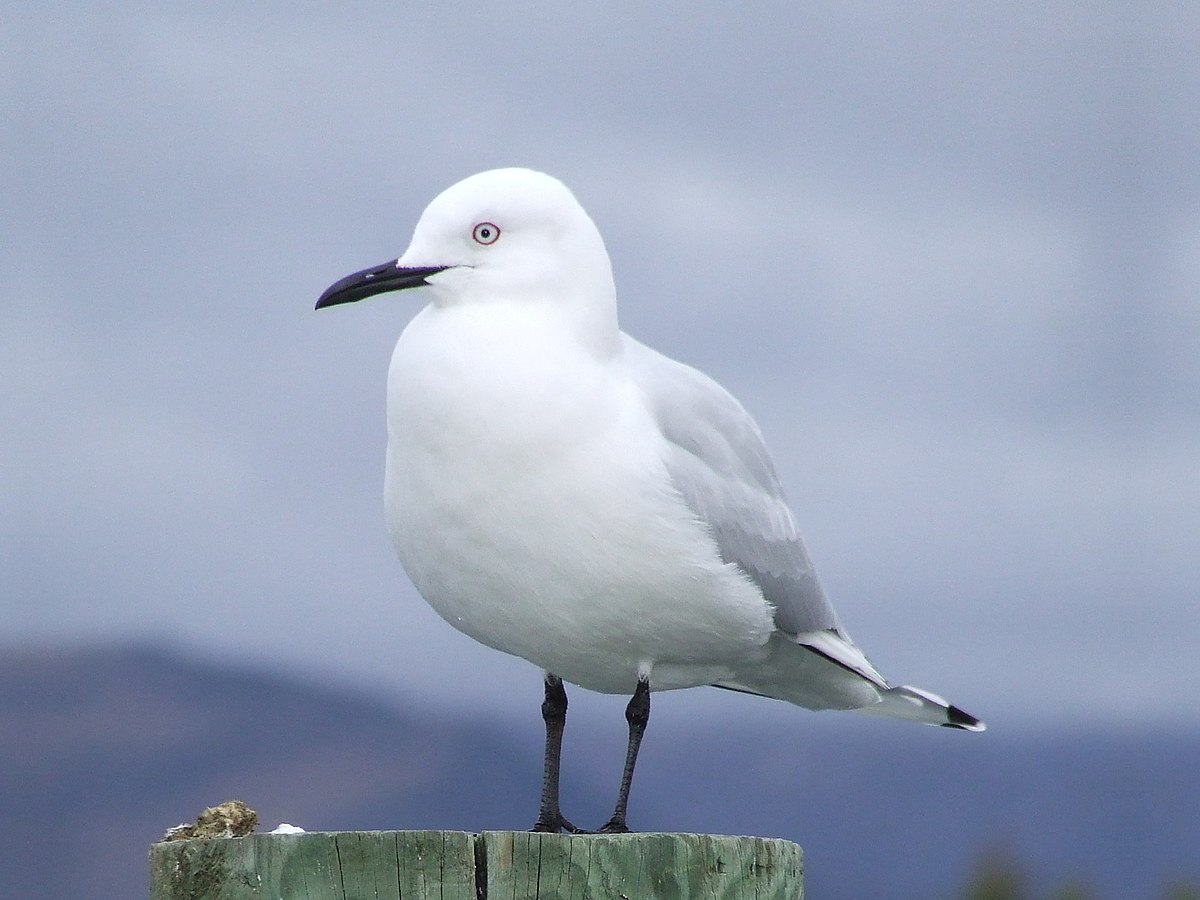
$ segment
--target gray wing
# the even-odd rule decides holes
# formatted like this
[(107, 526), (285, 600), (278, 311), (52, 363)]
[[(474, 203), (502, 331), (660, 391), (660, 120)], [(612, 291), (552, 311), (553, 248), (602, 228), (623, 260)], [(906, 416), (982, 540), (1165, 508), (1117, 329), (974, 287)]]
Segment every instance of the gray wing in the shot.
[(694, 514), (708, 525), (724, 562), (737, 564), (761, 589), (766, 599), (775, 607), (775, 621), (780, 630), (793, 635), (827, 629), (842, 630), (838, 618), (821, 587), (788, 508), (773, 465), (757, 425), (737, 400), (710, 377), (628, 338), (627, 352), (635, 377), (668, 444), (665, 461), (672, 481)]

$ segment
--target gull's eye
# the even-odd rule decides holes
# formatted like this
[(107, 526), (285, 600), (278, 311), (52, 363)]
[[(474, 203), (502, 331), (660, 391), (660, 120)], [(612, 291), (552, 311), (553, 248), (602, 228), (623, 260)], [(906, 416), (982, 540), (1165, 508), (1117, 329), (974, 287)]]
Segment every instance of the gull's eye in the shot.
[(472, 232), (472, 236), (475, 241), (482, 245), (490, 245), (496, 242), (500, 235), (500, 228), (491, 222), (482, 222), (475, 225)]

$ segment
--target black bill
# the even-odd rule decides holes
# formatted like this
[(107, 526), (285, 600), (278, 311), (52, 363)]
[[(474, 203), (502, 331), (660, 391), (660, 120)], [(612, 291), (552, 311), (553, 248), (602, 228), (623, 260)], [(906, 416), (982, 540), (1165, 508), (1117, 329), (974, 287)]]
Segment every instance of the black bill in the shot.
[(426, 278), (448, 268), (444, 266), (424, 267), (398, 267), (394, 261), (360, 271), (340, 279), (323, 292), (316, 304), (316, 309), (357, 301), (376, 294), (426, 285)]

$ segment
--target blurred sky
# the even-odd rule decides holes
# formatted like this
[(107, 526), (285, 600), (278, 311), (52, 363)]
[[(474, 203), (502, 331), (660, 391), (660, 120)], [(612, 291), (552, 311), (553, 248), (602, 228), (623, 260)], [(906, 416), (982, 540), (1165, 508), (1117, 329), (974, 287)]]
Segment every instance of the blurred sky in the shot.
[[(625, 330), (723, 381), (759, 419), (827, 590), (856, 639), (889, 677), (939, 691), (996, 726), (1057, 720), (1200, 722), (1200, 603), (1200, 18), (1185, 4), (778, 3), (699, 9), (692, 4), (229, 4), (6, 4), (0, 30), (0, 645), (144, 638), (310, 673), (394, 696), (441, 697), (464, 710), (536, 710), (541, 685), (533, 667), (472, 643), (435, 617), (406, 581), (386, 537), (381, 507), (384, 381), (391, 345), (421, 299), (409, 293), (315, 314), (315, 297), (336, 278), (401, 253), (427, 200), (461, 176), (503, 164), (537, 167), (565, 180), (599, 224), (614, 262)], [(749, 700), (704, 690), (687, 700), (698, 714), (723, 715)]]

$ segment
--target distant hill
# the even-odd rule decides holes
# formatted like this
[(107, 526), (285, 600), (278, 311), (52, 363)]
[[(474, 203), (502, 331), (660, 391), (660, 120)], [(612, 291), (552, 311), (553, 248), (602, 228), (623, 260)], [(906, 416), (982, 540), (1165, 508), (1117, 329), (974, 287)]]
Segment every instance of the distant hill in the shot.
[[(0, 650), (0, 870), (5, 898), (120, 900), (146, 896), (146, 848), (168, 827), (193, 817), (204, 807), (236, 796), (256, 807), (267, 829), (283, 820), (314, 829), (527, 827), (534, 818), (541, 763), (538, 712), (519, 724), (470, 722), (421, 709), (405, 709), (261, 672), (232, 670), (161, 651), (125, 648), (14, 650)], [(806, 849), (809, 895), (817, 899), (957, 897), (983, 853), (1000, 850), (1022, 861), (1035, 885), (1082, 882), (1099, 898), (1156, 897), (1173, 878), (1200, 881), (1200, 734), (1158, 732), (964, 735), (848, 716), (817, 716), (797, 710), (795, 716), (700, 724), (662, 716), (652, 724), (636, 782), (630, 820), (640, 829), (764, 834), (797, 840)], [(606, 817), (616, 760), (589, 765), (592, 732), (586, 722), (567, 736), (565, 810), (586, 823)]]

